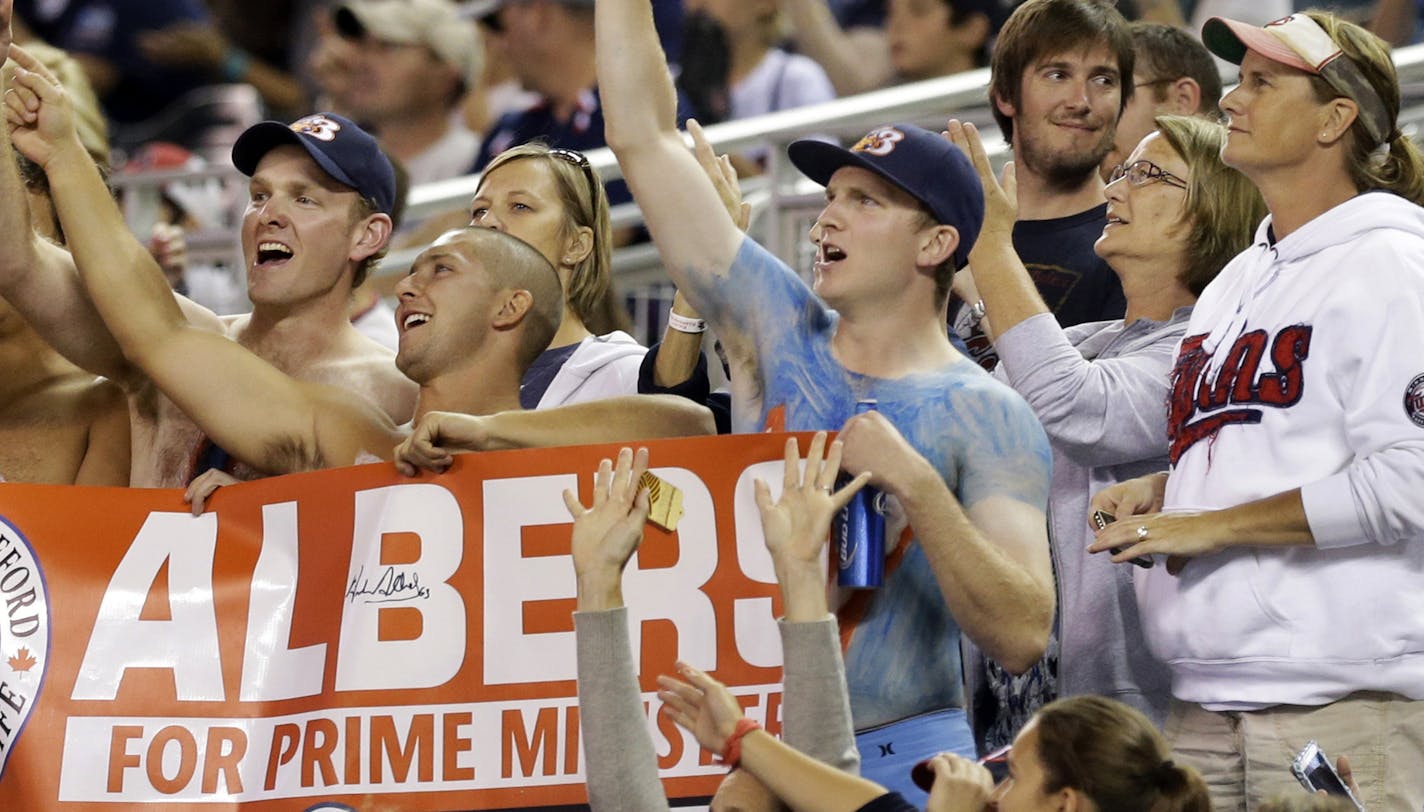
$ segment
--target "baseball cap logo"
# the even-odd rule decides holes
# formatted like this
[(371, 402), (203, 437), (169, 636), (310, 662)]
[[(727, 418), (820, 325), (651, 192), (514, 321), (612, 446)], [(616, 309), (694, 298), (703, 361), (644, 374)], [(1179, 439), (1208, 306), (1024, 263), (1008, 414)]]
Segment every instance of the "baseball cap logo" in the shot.
[(329, 142), (333, 140), (342, 128), (340, 124), (322, 115), (311, 115), (293, 122), (289, 127), (295, 132), (310, 136), (319, 140)]
[(869, 132), (852, 147), (852, 152), (863, 152), (882, 157), (891, 153), (899, 142), (904, 141), (905, 135), (902, 131), (892, 127), (886, 127)]

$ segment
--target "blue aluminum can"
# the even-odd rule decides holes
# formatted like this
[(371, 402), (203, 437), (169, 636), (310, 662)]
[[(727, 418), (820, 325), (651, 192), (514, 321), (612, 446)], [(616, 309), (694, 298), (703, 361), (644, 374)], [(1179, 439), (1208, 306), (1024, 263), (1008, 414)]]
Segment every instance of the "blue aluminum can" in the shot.
[[(860, 588), (874, 588), (882, 585), (884, 573), (885, 545), (884, 495), (877, 489), (866, 486), (861, 489), (837, 515), (832, 523), (832, 536), (838, 556), (838, 584), (843, 587)], [(860, 400), (856, 406), (856, 413), (860, 414), (876, 409), (876, 400)], [(838, 487), (850, 481), (851, 477), (842, 475), (838, 482)]]

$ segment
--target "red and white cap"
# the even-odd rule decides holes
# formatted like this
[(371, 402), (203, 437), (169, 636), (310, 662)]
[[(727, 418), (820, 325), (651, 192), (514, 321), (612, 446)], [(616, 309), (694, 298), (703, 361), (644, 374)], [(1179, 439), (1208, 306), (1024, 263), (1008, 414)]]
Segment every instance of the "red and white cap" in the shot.
[(1297, 13), (1261, 26), (1219, 17), (1211, 18), (1202, 27), (1202, 41), (1213, 54), (1239, 65), (1248, 49), (1267, 59), (1320, 77), (1339, 93), (1355, 102), (1359, 106), (1361, 122), (1377, 144), (1388, 141), (1395, 130), (1393, 117), (1356, 62), (1343, 53), (1340, 47), (1318, 23), (1305, 13)]

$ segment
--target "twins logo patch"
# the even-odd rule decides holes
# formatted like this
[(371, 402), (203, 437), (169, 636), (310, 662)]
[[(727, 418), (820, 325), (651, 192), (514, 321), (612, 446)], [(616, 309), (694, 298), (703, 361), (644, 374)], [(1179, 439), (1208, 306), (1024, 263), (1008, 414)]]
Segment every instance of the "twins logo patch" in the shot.
[(1418, 426), (1424, 427), (1424, 373), (1415, 377), (1407, 386), (1404, 394), (1403, 403), (1405, 411), (1412, 422)]
[(342, 128), (340, 124), (322, 115), (310, 115), (290, 124), (290, 129), (301, 134), (307, 135), (319, 140), (331, 142)]
[(47, 671), (51, 629), (51, 617), (43, 575), (33, 549), (25, 538), (4, 518), (0, 516), (0, 601), (7, 609), (0, 617), (0, 777), (36, 703)]
[(905, 137), (904, 133), (892, 127), (886, 127), (868, 133), (852, 147), (852, 152), (863, 152), (882, 157), (891, 153), (899, 142), (903, 141)]

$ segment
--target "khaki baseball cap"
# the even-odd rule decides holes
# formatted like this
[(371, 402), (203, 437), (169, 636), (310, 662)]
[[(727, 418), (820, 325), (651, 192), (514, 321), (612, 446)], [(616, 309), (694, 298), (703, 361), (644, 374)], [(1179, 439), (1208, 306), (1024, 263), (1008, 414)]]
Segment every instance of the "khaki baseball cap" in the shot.
[(337, 30), (343, 37), (357, 38), (368, 34), (376, 39), (391, 43), (427, 46), (440, 60), (456, 69), (468, 88), (474, 86), (483, 67), (483, 50), (476, 27), (451, 0), (347, 0), (334, 8), (334, 19)]

